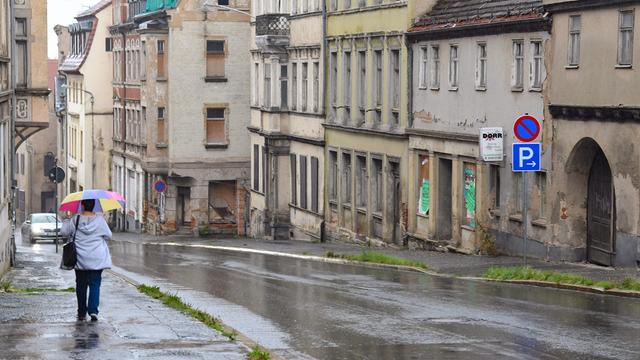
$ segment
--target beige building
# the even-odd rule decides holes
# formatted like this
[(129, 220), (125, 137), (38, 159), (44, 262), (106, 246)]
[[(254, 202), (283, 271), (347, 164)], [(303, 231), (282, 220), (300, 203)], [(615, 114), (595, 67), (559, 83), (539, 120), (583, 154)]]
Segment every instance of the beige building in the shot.
[[(117, 95), (114, 105), (116, 131), (114, 165), (114, 185), (128, 198), (126, 229), (145, 230), (152, 233), (246, 234), (245, 200), (249, 177), (249, 138), (246, 130), (249, 120), (249, 62), (248, 57), (249, 17), (242, 13), (250, 9), (247, 1), (232, 1), (229, 8), (217, 8), (199, 0), (165, 1), (114, 1), (114, 8), (120, 17), (118, 24), (111, 29), (115, 56), (114, 91)], [(155, 191), (156, 183), (166, 184), (166, 192)]]
[(324, 195), (324, 129), (322, 125), (324, 118), (324, 60), (322, 4), (319, 0), (314, 1), (254, 2), (252, 10), (255, 20), (252, 27), (253, 35), (251, 46), (252, 63), (251, 68), (251, 137), (252, 161), (251, 206), (251, 236), (278, 239), (321, 240), (323, 231)]
[(49, 91), (47, 84), (47, 55), (46, 25), (47, 1), (24, 2), (1, 0), (0, 5), (0, 275), (7, 269), (15, 252), (13, 233), (15, 203), (14, 198), (16, 194), (11, 190), (15, 180), (15, 167), (14, 154), (27, 139), (37, 132), (47, 127), (49, 121), (47, 104)]
[[(485, 235), (494, 236), (499, 251), (515, 255), (523, 252), (522, 236), (525, 225), (529, 235), (528, 254), (540, 257), (559, 256), (559, 250), (544, 245), (551, 234), (547, 227), (550, 209), (547, 200), (547, 171), (551, 170), (550, 158), (551, 132), (541, 135), (546, 156), (542, 164), (543, 171), (528, 175), (528, 218), (524, 219), (523, 174), (512, 172), (511, 145), (518, 141), (513, 134), (513, 122), (526, 113), (543, 121), (544, 109), (543, 89), (546, 77), (544, 50), (549, 38), (550, 18), (544, 17), (541, 0), (525, 0), (469, 2), (462, 6), (453, 6), (454, 0), (439, 0), (431, 10), (421, 17), (407, 35), (412, 45), (412, 119), (409, 129), (409, 235), (417, 245), (426, 246), (434, 242), (454, 246), (465, 252), (476, 253)], [(491, 134), (501, 134), (495, 141), (503, 143), (503, 153), (496, 158), (485, 161), (482, 157), (479, 140), (482, 128), (495, 128)]]
[(583, 260), (608, 266), (634, 266), (640, 259), (640, 151), (637, 145), (640, 134), (640, 100), (636, 90), (640, 88), (640, 71), (636, 68), (640, 57), (640, 47), (632, 40), (638, 37), (636, 11), (640, 11), (640, 1), (574, 1), (544, 0), (545, 10), (553, 16), (552, 35), (547, 62), (549, 70), (547, 102), (548, 108), (547, 118), (554, 123), (553, 158), (549, 192), (550, 214), (548, 227), (553, 234), (547, 244), (562, 249), (560, 259)]
[(68, 28), (71, 44), (71, 50), (60, 66), (60, 72), (64, 75), (66, 92), (65, 142), (66, 178), (66, 189), (69, 193), (86, 189), (111, 189), (110, 173), (112, 126), (112, 107), (111, 74), (104, 70), (111, 68), (112, 57), (105, 47), (105, 40), (108, 34), (108, 28), (112, 22), (111, 2), (104, 0), (76, 16), (76, 23), (70, 24)]

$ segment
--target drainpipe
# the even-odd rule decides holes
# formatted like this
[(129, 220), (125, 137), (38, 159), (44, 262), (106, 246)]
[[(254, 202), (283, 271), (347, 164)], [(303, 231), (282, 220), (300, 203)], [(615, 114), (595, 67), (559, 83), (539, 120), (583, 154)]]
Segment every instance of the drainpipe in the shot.
[[(123, 87), (123, 94), (122, 101), (123, 109), (122, 113), (121, 130), (120, 132), (122, 136), (123, 152), (122, 159), (123, 157), (123, 196), (125, 196), (127, 187), (128, 176), (128, 172), (126, 164), (126, 136), (127, 138), (126, 125), (127, 120), (126, 101), (127, 97), (126, 72), (127, 53), (126, 48), (126, 33), (121, 29), (122, 37), (122, 61), (120, 65), (121, 69), (121, 79)], [(123, 217), (122, 230), (126, 232), (127, 226), (127, 205), (124, 206), (123, 213)]]
[(413, 59), (413, 50), (411, 42), (408, 36), (404, 33), (404, 42), (407, 49), (407, 58), (408, 56), (407, 65), (407, 70), (408, 74), (407, 79), (407, 92), (408, 96), (407, 101), (407, 125), (410, 129), (413, 125), (413, 70), (414, 66)]
[[(9, 182), (6, 186), (10, 186), (11, 192), (10, 199), (11, 209), (12, 213), (8, 215), (10, 216), (12, 229), (15, 229), (16, 188), (14, 185), (15, 178), (14, 169), (15, 165), (14, 164), (17, 150), (15, 146), (16, 124), (16, 96), (15, 92), (17, 81), (16, 51), (15, 32), (15, 6), (13, 1), (10, 1), (9, 9), (11, 26), (10, 24), (10, 32), (11, 64), (11, 81), (10, 85), (11, 93), (11, 114), (9, 131), (10, 129), (10, 140), (11, 157), (7, 169), (9, 173)], [(15, 242), (14, 231), (11, 232), (12, 252), (14, 248)]]
[(326, 113), (326, 100), (327, 78), (326, 69), (326, 65), (328, 62), (326, 57), (327, 53), (327, 8), (326, 1), (322, 1), (322, 40), (323, 42), (322, 46), (323, 68), (323, 80), (322, 105), (322, 115), (324, 116)]

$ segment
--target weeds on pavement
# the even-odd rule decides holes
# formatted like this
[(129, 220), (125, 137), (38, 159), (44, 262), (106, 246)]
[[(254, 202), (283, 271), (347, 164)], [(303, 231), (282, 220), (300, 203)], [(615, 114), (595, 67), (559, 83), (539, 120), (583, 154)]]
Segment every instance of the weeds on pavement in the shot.
[(237, 337), (237, 333), (234, 331), (229, 331), (225, 330), (220, 320), (209, 314), (193, 307), (187, 303), (183, 302), (181, 298), (174, 294), (168, 294), (163, 292), (156, 286), (149, 286), (142, 284), (137, 287), (140, 292), (160, 301), (165, 305), (179, 311), (184, 314), (192, 317), (225, 336), (231, 341), (235, 341)]
[(427, 265), (421, 262), (392, 256), (377, 252), (371, 251), (364, 251), (357, 255), (347, 255), (337, 254), (331, 251), (330, 251), (325, 254), (326, 257), (333, 258), (338, 258), (352, 261), (370, 263), (394, 265), (407, 266), (428, 269)]
[(9, 293), (33, 293), (56, 292), (75, 292), (75, 288), (71, 287), (62, 289), (54, 288), (14, 288), (11, 282), (0, 282), (0, 292)]
[(258, 345), (256, 345), (251, 349), (253, 350), (249, 353), (247, 358), (250, 360), (270, 360), (271, 358), (270, 353)]
[(613, 289), (640, 291), (640, 281), (636, 279), (628, 278), (621, 282), (603, 281), (597, 281), (575, 274), (552, 271), (544, 271), (538, 270), (528, 267), (490, 267), (482, 276), (489, 279), (498, 280), (526, 280), (545, 281), (559, 284), (580, 285), (601, 288), (606, 290)]

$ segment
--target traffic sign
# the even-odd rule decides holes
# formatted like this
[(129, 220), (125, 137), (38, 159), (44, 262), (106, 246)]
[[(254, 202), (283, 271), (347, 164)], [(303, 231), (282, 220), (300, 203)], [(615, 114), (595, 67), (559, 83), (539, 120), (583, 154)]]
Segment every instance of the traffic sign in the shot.
[(165, 192), (166, 190), (166, 184), (163, 180), (159, 180), (154, 183), (154, 188), (156, 192), (161, 193)]
[(65, 178), (65, 173), (63, 169), (59, 167), (52, 167), (48, 174), (48, 177), (52, 182), (57, 183), (61, 183)]
[(527, 144), (519, 143), (514, 143), (512, 146), (512, 171), (541, 171), (541, 148), (540, 143), (531, 143)]
[(515, 137), (519, 140), (523, 142), (531, 142), (535, 140), (540, 135), (541, 127), (539, 121), (534, 117), (530, 115), (525, 115), (520, 117), (515, 121), (514, 126), (514, 131)]

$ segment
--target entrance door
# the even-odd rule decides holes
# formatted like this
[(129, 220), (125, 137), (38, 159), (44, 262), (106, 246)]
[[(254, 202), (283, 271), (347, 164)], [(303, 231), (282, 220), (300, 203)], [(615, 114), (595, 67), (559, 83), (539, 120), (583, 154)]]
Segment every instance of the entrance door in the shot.
[(615, 201), (611, 171), (607, 160), (603, 152), (600, 150), (594, 160), (590, 172), (588, 186), (588, 203), (587, 220), (588, 244), (587, 255), (589, 261), (595, 263), (607, 266), (613, 265), (614, 247)]
[(394, 162), (390, 162), (390, 168), (392, 179), (392, 200), (391, 198), (393, 209), (393, 243), (400, 245), (402, 245), (401, 227), (400, 204), (400, 174), (399, 163)]
[(188, 224), (185, 224), (187, 211), (186, 210), (188, 205), (188, 201), (190, 201), (190, 192), (189, 188), (185, 187), (178, 187), (177, 191), (177, 195), (176, 202), (177, 200), (176, 209), (176, 220), (177, 226), (183, 226)]
[(452, 237), (452, 161), (449, 159), (439, 159), (438, 168), (437, 197), (437, 212), (436, 237), (441, 240), (450, 240)]

